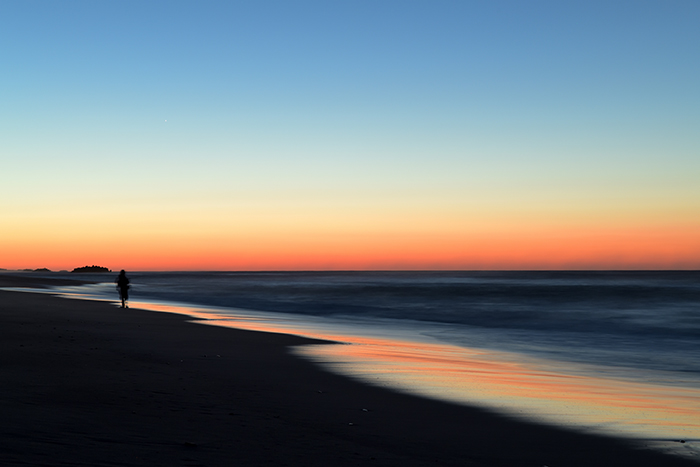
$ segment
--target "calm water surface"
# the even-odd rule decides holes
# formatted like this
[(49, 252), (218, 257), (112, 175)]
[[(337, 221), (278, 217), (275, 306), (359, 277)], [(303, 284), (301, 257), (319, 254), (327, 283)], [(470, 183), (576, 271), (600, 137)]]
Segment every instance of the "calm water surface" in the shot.
[[(206, 320), (207, 324), (283, 332), (328, 339), (352, 345), (302, 346), (294, 351), (330, 369), (379, 385), (426, 396), (485, 407), (512, 415), (589, 431), (636, 438), (655, 448), (700, 458), (700, 271), (671, 272), (299, 272), (131, 273), (133, 307), (187, 313)], [(117, 301), (112, 276), (80, 275), (98, 284), (55, 289), (71, 297)]]

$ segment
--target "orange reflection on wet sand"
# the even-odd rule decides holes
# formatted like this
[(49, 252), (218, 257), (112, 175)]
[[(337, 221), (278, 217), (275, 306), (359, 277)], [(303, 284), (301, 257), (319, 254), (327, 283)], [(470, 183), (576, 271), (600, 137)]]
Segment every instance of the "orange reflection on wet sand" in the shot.
[(646, 383), (612, 376), (601, 376), (602, 369), (529, 358), (518, 354), (454, 346), (431, 342), (419, 342), (344, 334), (335, 328), (309, 328), (308, 322), (300, 323), (271, 320), (242, 312), (240, 317), (222, 319), (222, 315), (161, 305), (143, 308), (187, 314), (209, 320), (202, 323), (259, 331), (293, 334), (350, 345), (309, 345), (296, 348), (295, 353), (310, 359), (329, 369), (370, 383), (420, 395), (489, 408), (511, 415), (572, 427), (620, 436), (667, 440), (671, 439), (700, 440), (700, 390), (685, 387)]
[(499, 410), (511, 415), (522, 416), (548, 422), (622, 436), (693, 439), (700, 439), (700, 391), (678, 387), (655, 385), (614, 378), (603, 378), (590, 375), (584, 368), (576, 368), (572, 364), (568, 369), (559, 364), (498, 352), (463, 348), (441, 345), (376, 340), (369, 342), (365, 341), (357, 345), (333, 346), (306, 346), (300, 353), (336, 370), (374, 383), (398, 388), (405, 391), (462, 403), (477, 405)]

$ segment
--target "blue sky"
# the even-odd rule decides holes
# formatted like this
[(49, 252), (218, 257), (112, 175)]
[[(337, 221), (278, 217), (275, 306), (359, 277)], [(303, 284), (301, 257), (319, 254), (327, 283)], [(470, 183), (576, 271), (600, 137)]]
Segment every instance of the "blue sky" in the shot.
[[(555, 217), (570, 207), (583, 211), (658, 216), (671, 211), (680, 219), (700, 207), (700, 90), (700, 3), (693, 1), (556, 2), (552, 1), (439, 2), (397, 1), (349, 2), (7, 1), (0, 4), (0, 104), (0, 152), (4, 167), (0, 192), (7, 212), (35, 212), (37, 217), (90, 196), (88, 204), (121, 197), (110, 209), (136, 209), (149, 202), (154, 212), (167, 211), (169, 202), (221, 207), (242, 202), (274, 207), (291, 201), (299, 211), (311, 210), (319, 198), (340, 208), (350, 202), (375, 206), (425, 205), (425, 210), (488, 211), (503, 217), (535, 209)], [(87, 216), (101, 208), (95, 208), (65, 216)], [(31, 186), (20, 200), (12, 194)]]

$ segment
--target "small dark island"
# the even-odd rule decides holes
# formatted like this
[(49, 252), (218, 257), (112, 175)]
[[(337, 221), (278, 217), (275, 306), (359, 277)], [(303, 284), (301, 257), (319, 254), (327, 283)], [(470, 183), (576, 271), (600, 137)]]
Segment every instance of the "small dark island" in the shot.
[(80, 267), (73, 269), (72, 273), (97, 273), (112, 272), (108, 268), (100, 266), (92, 265), (93, 266), (88, 266)]
[(39, 269), (34, 269), (33, 272), (53, 272), (50, 269), (46, 268), (37, 268)]

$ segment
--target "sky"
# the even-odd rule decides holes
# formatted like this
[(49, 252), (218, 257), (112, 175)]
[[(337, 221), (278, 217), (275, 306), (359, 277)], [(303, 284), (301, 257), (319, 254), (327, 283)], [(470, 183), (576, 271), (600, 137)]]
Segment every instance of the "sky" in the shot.
[(8, 0), (0, 3), (0, 269), (47, 268), (57, 270), (95, 264), (121, 270), (526, 269), (700, 269), (700, 1), (391, 1), (64, 1)]

